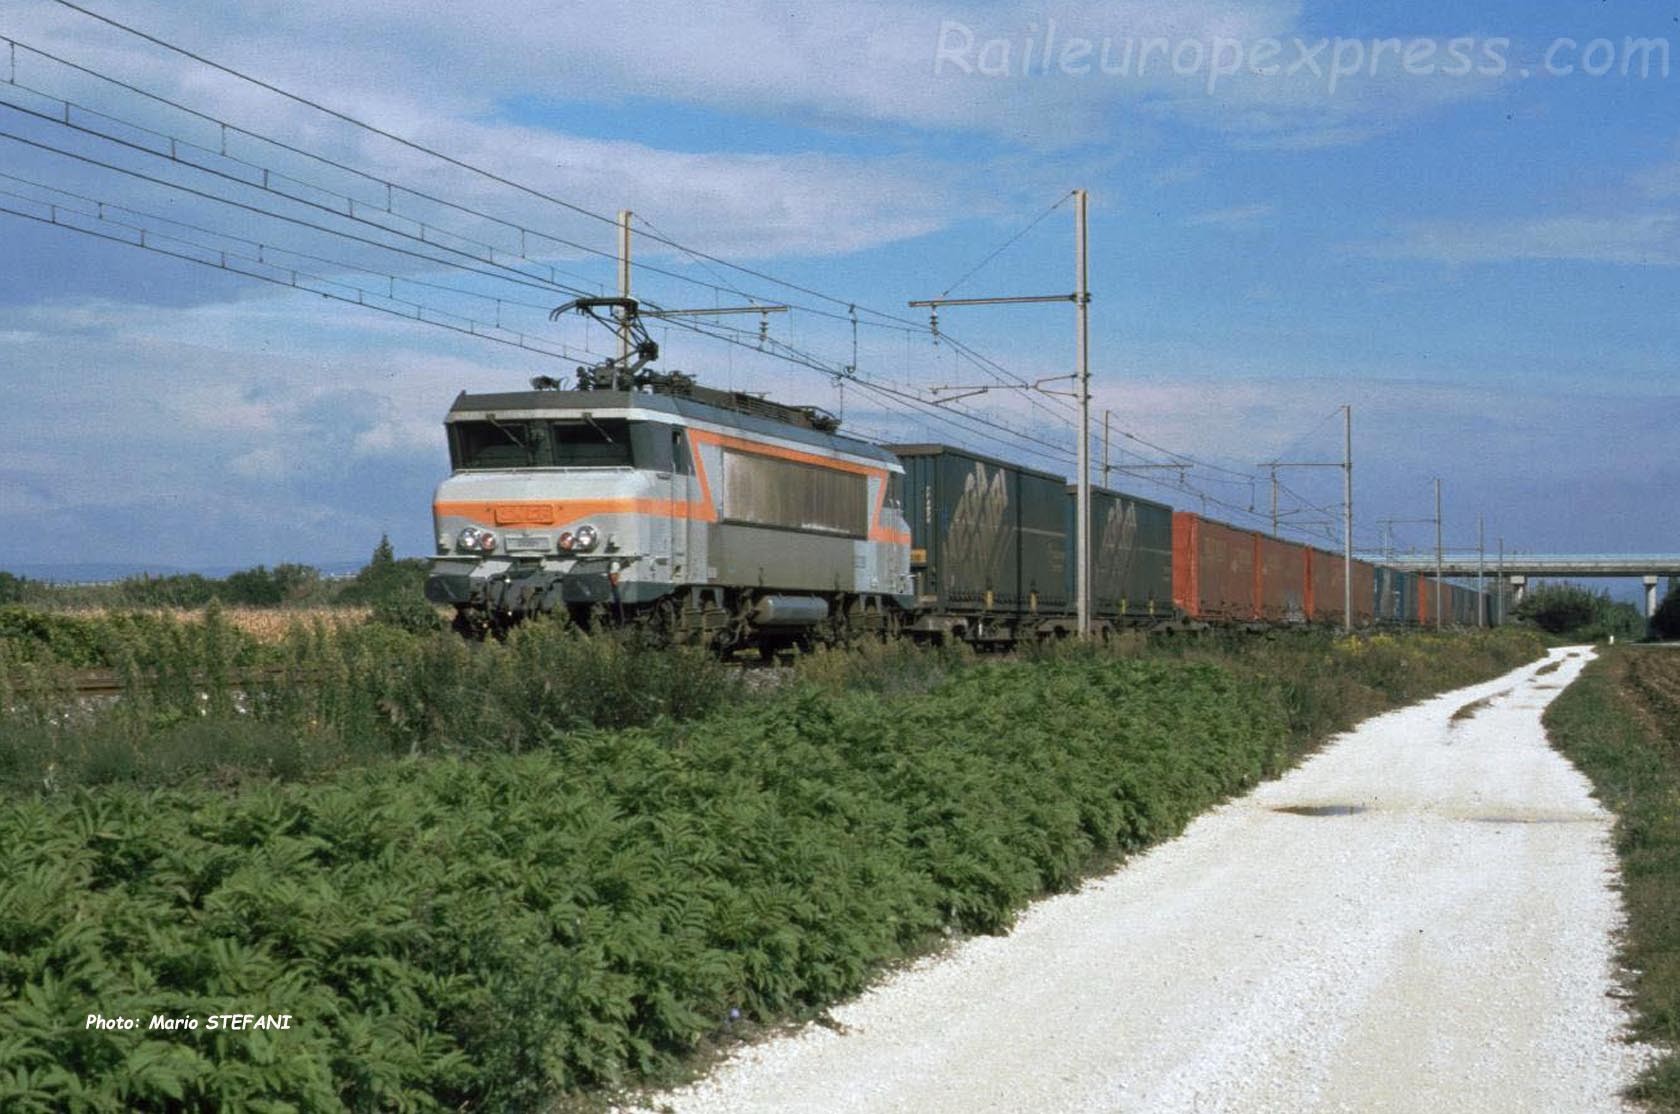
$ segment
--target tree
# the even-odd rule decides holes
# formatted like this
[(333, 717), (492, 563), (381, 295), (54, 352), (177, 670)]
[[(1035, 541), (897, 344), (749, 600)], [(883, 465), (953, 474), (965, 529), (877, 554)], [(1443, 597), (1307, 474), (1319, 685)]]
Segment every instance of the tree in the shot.
[(428, 566), (424, 559), (397, 559), (388, 537), (383, 534), (369, 562), (340, 594), (338, 599), (343, 603), (368, 605), (421, 597)]
[(285, 596), (284, 589), (274, 574), (264, 566), (260, 565), (255, 568), (232, 573), (225, 579), (223, 592), (228, 603), (260, 607), (275, 606), (282, 602)]
[(1680, 585), (1669, 589), (1665, 597), (1652, 618), (1652, 628), (1658, 637), (1665, 639), (1680, 639)]
[(23, 598), (26, 579), (5, 571), (0, 571), (0, 604), (20, 602)]
[(1608, 608), (1609, 600), (1577, 585), (1564, 584), (1560, 585), (1544, 585), (1531, 592), (1514, 613), (1520, 621), (1530, 622), (1549, 633), (1562, 635), (1577, 632), (1596, 623)]
[(285, 600), (294, 601), (309, 597), (317, 588), (320, 581), (319, 571), (312, 566), (294, 563), (283, 563), (275, 566), (272, 573), (274, 581), (280, 589)]

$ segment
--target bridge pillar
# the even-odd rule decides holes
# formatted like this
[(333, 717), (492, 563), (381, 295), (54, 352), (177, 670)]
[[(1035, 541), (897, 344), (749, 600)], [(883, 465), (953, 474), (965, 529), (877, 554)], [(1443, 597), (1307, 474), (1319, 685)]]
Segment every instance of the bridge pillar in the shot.
[(1526, 575), (1512, 575), (1509, 579), (1514, 592), (1512, 603), (1513, 607), (1521, 605), (1525, 601), (1527, 579)]
[(1646, 594), (1646, 616), (1648, 620), (1654, 617), (1658, 604), (1657, 586), (1660, 578), (1655, 575), (1648, 575), (1643, 578)]

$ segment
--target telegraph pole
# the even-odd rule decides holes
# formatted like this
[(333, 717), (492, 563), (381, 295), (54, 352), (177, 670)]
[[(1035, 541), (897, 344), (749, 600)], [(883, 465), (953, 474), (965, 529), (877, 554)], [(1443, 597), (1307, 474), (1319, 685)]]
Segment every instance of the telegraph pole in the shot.
[[(935, 332), (937, 336), (937, 310), (943, 306), (964, 306), (1020, 304), (1072, 301), (1076, 308), (1076, 336), (1077, 370), (1072, 377), (1076, 382), (1075, 395), (1079, 402), (1078, 469), (1075, 522), (1077, 622), (1079, 636), (1086, 639), (1090, 632), (1090, 428), (1089, 307), (1087, 233), (1087, 192), (1082, 189), (1071, 190), (1075, 205), (1075, 289), (1072, 295), (1057, 295), (918, 300), (907, 303), (913, 308), (927, 308), (934, 312)], [(996, 388), (996, 384), (971, 388), (950, 388), (976, 395)], [(1043, 390), (1042, 382), (1018, 388)]]

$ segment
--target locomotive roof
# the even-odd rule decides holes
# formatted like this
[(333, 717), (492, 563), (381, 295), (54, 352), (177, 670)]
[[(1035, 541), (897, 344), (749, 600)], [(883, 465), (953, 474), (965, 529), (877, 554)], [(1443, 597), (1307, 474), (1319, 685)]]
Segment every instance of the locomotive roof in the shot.
[(854, 438), (705, 403), (691, 398), (661, 392), (598, 390), (583, 391), (545, 390), (473, 394), (462, 391), (450, 406), (449, 419), (471, 413), (593, 411), (634, 408), (698, 420), (824, 448), (897, 465), (896, 457), (883, 447)]

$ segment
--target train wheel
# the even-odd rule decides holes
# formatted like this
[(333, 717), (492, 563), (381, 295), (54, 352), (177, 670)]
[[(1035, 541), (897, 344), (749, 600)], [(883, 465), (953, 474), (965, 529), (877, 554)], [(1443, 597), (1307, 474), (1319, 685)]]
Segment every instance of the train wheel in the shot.
[(483, 642), (490, 626), (481, 613), (466, 607), (458, 607), (451, 625), (452, 631), (463, 638), (473, 641)]

